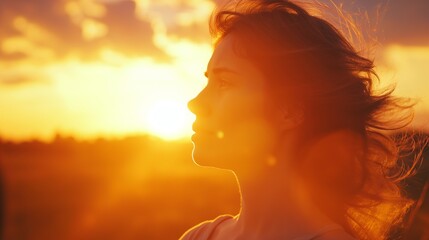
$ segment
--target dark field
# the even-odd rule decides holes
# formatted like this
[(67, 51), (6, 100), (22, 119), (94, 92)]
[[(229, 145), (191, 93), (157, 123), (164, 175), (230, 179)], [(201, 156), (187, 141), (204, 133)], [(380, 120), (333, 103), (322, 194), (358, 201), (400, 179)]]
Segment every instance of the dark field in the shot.
[[(211, 219), (222, 213), (238, 213), (239, 197), (234, 177), (230, 172), (198, 167), (191, 160), (192, 143), (188, 142), (169, 142), (147, 136), (136, 136), (115, 140), (99, 140), (87, 142), (79, 142), (72, 139), (58, 137), (53, 143), (43, 143), (35, 141), (20, 143), (0, 142), (0, 154), (2, 178), (3, 224), (2, 230), (5, 240), (93, 240), (176, 239), (188, 228), (204, 220)], [(414, 239), (419, 239), (429, 225), (428, 214), (420, 212), (416, 215)], [(419, 196), (428, 175), (427, 167), (423, 167), (419, 173), (407, 183), (416, 186), (413, 194)], [(421, 209), (428, 209), (429, 202), (426, 201)]]
[(190, 156), (193, 145), (189, 142), (166, 142), (152, 137), (131, 137), (126, 139), (109, 141), (77, 142), (72, 139), (57, 138), (53, 143), (28, 142), (19, 144), (1, 142), (0, 155), (2, 163), (4, 214), (4, 239), (13, 240), (22, 240), (113, 239), (117, 240), (148, 239), (176, 239), (189, 227), (206, 219), (210, 219), (222, 213), (234, 213), (238, 211), (239, 200), (234, 178), (231, 173), (195, 166)]

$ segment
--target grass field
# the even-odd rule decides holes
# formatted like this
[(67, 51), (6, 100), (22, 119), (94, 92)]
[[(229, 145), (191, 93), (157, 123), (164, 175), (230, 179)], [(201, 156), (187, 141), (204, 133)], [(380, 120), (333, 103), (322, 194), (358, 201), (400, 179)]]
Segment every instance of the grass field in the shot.
[[(58, 138), (51, 143), (32, 141), (20, 143), (0, 142), (0, 154), (3, 190), (3, 229), (4, 240), (107, 240), (176, 239), (188, 228), (204, 220), (211, 219), (220, 214), (227, 213), (234, 214), (238, 212), (239, 197), (234, 177), (230, 172), (196, 166), (191, 159), (192, 143), (185, 141), (168, 142), (149, 136), (137, 136), (114, 140), (96, 140), (88, 142), (78, 142), (71, 138)], [(417, 178), (420, 188), (427, 178), (428, 172), (423, 171)], [(421, 215), (422, 220), (429, 215)]]
[(16, 240), (101, 239), (176, 239), (189, 227), (206, 219), (210, 219), (222, 213), (234, 213), (238, 211), (239, 198), (232, 173), (211, 169), (198, 167), (193, 164), (191, 157), (192, 144), (188, 142), (166, 142), (152, 137), (130, 137), (119, 140), (101, 140), (90, 142), (77, 142), (72, 139), (58, 138), (54, 143), (28, 142), (19, 144), (1, 143), (0, 151), (2, 164), (4, 205), (4, 239)]

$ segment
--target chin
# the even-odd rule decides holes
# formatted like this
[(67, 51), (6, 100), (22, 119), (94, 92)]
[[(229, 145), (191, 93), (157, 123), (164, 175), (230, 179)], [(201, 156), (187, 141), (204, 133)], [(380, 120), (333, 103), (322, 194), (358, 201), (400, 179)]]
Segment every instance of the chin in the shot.
[(214, 146), (215, 146), (212, 142), (210, 138), (208, 138), (204, 135), (198, 134), (194, 134), (192, 137), (193, 147), (192, 156), (194, 163), (198, 165), (199, 166), (211, 167), (215, 167), (216, 165), (216, 156), (213, 154), (216, 154), (216, 150), (214, 150)]
[(203, 149), (197, 145), (195, 144), (194, 143), (194, 148), (192, 153), (192, 157), (195, 164), (202, 167), (211, 167), (229, 170), (232, 170), (231, 161), (226, 160), (228, 159), (228, 158), (224, 156), (220, 156), (223, 155), (218, 153), (220, 152), (212, 151), (207, 151), (207, 149)]
[(202, 150), (201, 147), (196, 146), (194, 142), (194, 148), (192, 153), (192, 157), (195, 164), (199, 166), (210, 167), (214, 167), (214, 165), (216, 165), (213, 160), (213, 156), (210, 156), (207, 152)]

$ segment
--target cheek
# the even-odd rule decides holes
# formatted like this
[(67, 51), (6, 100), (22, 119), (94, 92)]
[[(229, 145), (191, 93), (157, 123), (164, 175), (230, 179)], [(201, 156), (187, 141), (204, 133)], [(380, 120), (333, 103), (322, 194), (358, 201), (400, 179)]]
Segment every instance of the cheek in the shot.
[(264, 96), (260, 92), (251, 93), (244, 91), (239, 91), (228, 95), (219, 101), (216, 105), (213, 110), (213, 119), (216, 127), (218, 131), (224, 132), (226, 134), (233, 132), (239, 127), (239, 128), (245, 124), (249, 125), (248, 127), (253, 126), (252, 122), (264, 120), (266, 119), (265, 112)]
[(228, 146), (234, 146), (233, 151), (235, 156), (244, 159), (249, 159), (257, 157), (260, 158), (269, 154), (272, 153), (273, 148), (275, 143), (275, 135), (272, 128), (269, 123), (261, 119), (251, 119), (243, 122), (230, 131), (225, 133), (224, 143), (223, 147), (228, 148)]
[(242, 168), (244, 166), (251, 166), (257, 164), (254, 159), (260, 159), (272, 152), (272, 148), (275, 142), (275, 136), (271, 124), (266, 120), (263, 97), (247, 94), (243, 96), (238, 95), (223, 99), (223, 101), (219, 101), (214, 110), (212, 118), (214, 126), (219, 134), (216, 136), (200, 136), (194, 148), (194, 159), (197, 164), (232, 169)]

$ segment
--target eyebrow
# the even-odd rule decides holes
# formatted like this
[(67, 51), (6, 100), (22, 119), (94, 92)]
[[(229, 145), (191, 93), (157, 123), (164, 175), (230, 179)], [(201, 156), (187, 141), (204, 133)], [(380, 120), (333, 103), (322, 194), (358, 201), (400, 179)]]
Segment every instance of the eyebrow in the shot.
[[(236, 74), (238, 74), (237, 72), (229, 68), (223, 67), (219, 67), (215, 68), (211, 71), (216, 75), (217, 75), (222, 72), (228, 72)], [(208, 71), (204, 72), (204, 74), (208, 79), (208, 72), (206, 72)]]

